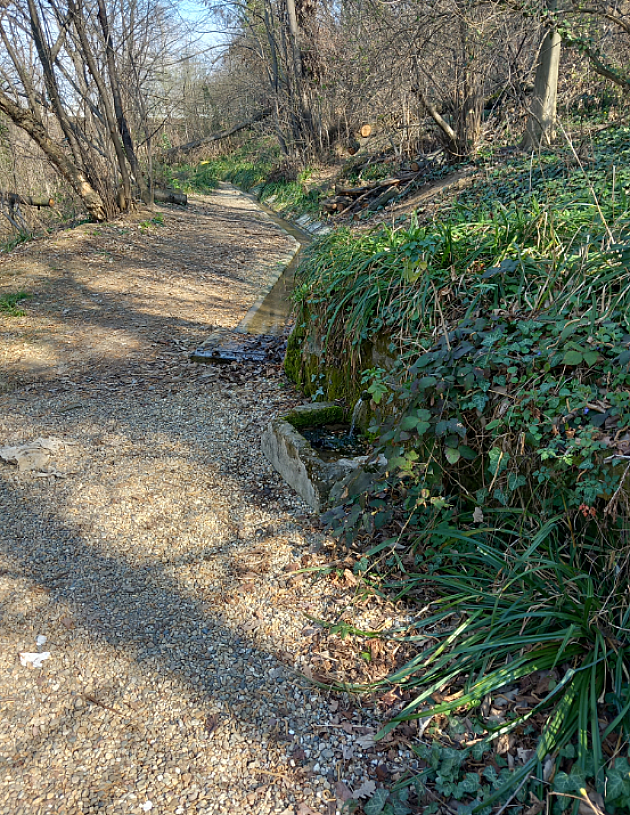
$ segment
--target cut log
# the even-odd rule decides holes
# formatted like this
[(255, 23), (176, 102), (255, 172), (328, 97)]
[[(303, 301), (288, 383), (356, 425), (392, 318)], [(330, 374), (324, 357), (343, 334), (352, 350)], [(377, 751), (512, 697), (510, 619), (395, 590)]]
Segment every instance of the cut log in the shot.
[(32, 206), (37, 208), (46, 207), (52, 207), (56, 204), (53, 198), (38, 198), (30, 196), (25, 196), (15, 193), (0, 192), (0, 199), (7, 201), (11, 207), (18, 205)]
[(350, 204), (354, 203), (354, 199), (349, 196), (341, 196), (336, 196), (326, 199), (320, 203), (320, 207), (325, 211), (331, 213), (342, 210)]
[(364, 124), (360, 129), (360, 133), (362, 138), (368, 138), (372, 133), (372, 129), (371, 125), (367, 124)]
[(370, 210), (377, 210), (381, 206), (385, 206), (389, 201), (397, 196), (399, 191), (396, 187), (389, 187), (383, 194), (379, 196), (374, 200), (369, 202), (369, 206)]
[(154, 200), (158, 203), (167, 203), (180, 205), (184, 206), (188, 203), (186, 194), (167, 190), (156, 189), (154, 192)]
[(430, 158), (425, 156), (420, 156), (412, 160), (410, 164), (410, 172), (417, 173), (431, 167), (432, 166), (432, 162)]
[(180, 154), (185, 154), (207, 144), (224, 139), (262, 120), (271, 114), (271, 110), (264, 110), (228, 129), (210, 135), (164, 151), (164, 156), (168, 158), (175, 158)]
[(368, 182), (358, 187), (350, 187), (336, 186), (336, 192), (338, 195), (355, 197), (368, 191), (372, 191), (393, 186), (397, 186), (407, 179), (403, 178), (389, 178), (381, 180)]
[(347, 196), (353, 198), (364, 193), (371, 190), (372, 188), (366, 185), (359, 187), (348, 187), (336, 185), (335, 190), (338, 196)]

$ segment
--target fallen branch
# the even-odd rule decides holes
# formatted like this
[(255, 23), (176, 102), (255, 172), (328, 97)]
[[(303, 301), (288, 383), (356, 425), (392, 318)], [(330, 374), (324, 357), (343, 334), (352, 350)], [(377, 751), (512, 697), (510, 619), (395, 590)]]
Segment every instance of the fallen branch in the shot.
[(356, 209), (356, 206), (371, 194), (372, 190), (368, 190), (368, 191), (364, 193), (353, 201), (353, 202), (339, 213), (340, 217), (346, 214), (352, 209)]
[(164, 156), (168, 158), (173, 158), (181, 154), (188, 153), (204, 145), (224, 139), (238, 132), (267, 117), (271, 114), (270, 110), (266, 109), (230, 128), (210, 135), (164, 151)]
[(0, 200), (5, 201), (13, 208), (17, 205), (33, 206), (38, 208), (45, 207), (52, 207), (56, 204), (53, 198), (37, 198), (30, 196), (26, 196), (15, 193), (4, 192), (0, 192)]
[(403, 177), (392, 177), (375, 181), (367, 182), (357, 187), (352, 187), (336, 186), (336, 193), (340, 196), (357, 196), (361, 195), (367, 191), (375, 191), (393, 186), (397, 186), (407, 179)]
[(154, 200), (158, 203), (165, 203), (176, 204), (184, 206), (188, 203), (186, 194), (168, 190), (154, 189)]
[(370, 202), (369, 207), (370, 209), (377, 210), (380, 206), (384, 206), (391, 200), (398, 195), (398, 189), (394, 186), (390, 186), (387, 190), (377, 197), (377, 198)]

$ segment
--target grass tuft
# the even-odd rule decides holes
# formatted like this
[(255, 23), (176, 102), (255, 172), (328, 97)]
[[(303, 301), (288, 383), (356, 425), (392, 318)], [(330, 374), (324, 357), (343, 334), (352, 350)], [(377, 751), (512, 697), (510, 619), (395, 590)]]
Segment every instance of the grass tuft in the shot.
[(22, 291), (15, 293), (7, 294), (0, 296), (0, 314), (11, 317), (18, 317), (25, 316), (26, 312), (24, 310), (17, 307), (17, 303), (23, 300), (30, 298), (32, 295)]

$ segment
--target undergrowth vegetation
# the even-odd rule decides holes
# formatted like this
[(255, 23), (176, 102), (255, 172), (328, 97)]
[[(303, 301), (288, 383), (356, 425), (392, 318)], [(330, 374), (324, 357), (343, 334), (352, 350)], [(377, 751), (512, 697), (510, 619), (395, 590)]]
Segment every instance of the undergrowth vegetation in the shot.
[[(417, 656), (387, 681), (412, 697), (381, 734), (409, 719), (431, 720), (438, 751), (451, 748), (441, 723), (447, 715), (464, 721), (456, 772), (446, 785), (428, 746), (424, 775), (443, 796), (461, 801), (460, 812), (490, 812), (494, 803), (509, 800), (516, 811), (549, 795), (548, 812), (577, 811), (581, 802), (614, 813), (630, 811), (629, 729), (630, 725), (630, 543), (628, 539), (630, 448), (630, 131), (618, 127), (585, 144), (511, 162), (487, 172), (485, 180), (442, 209), (435, 221), (355, 237), (341, 230), (313, 244), (303, 265), (297, 299), (302, 308), (301, 332), (315, 325), (323, 340), (322, 367), (348, 355), (372, 398), (372, 437), (389, 464), (368, 479), (360, 472), (346, 484), (343, 503), (325, 516), (332, 529), (354, 552), (367, 589), (416, 604), (421, 611), (409, 639), (417, 644)], [(501, 754), (510, 759), (490, 784), (472, 784), (480, 742), (488, 747), (507, 737), (514, 739)], [(393, 367), (360, 370), (363, 345), (380, 333), (390, 337)], [(527, 689), (543, 677), (546, 690), (533, 696)], [(394, 797), (377, 811), (396, 811)], [(491, 714), (499, 696), (509, 701)]]
[(286, 214), (318, 211), (319, 194), (313, 190), (307, 190), (304, 183), (310, 174), (308, 169), (299, 171), (292, 164), (280, 161), (277, 150), (265, 142), (254, 145), (247, 145), (232, 153), (227, 153), (195, 164), (163, 165), (161, 182), (167, 186), (189, 193), (206, 193), (216, 189), (220, 181), (227, 181), (244, 190), (255, 190), (260, 200), (264, 202), (270, 199), (275, 209)]

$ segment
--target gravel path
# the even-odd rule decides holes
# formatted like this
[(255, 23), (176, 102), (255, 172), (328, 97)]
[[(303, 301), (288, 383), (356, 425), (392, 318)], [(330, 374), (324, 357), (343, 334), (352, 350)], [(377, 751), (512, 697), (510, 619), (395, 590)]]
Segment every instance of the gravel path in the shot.
[[(332, 702), (299, 676), (318, 631), (304, 617), (344, 610), (348, 588), (323, 580), (314, 584), (295, 574), (298, 567), (323, 563), (327, 542), (299, 499), (275, 475), (260, 454), (259, 434), (267, 419), (297, 401), (277, 367), (261, 365), (236, 374), (188, 363), (187, 354), (215, 326), (236, 326), (273, 269), (293, 253), (295, 244), (244, 196), (226, 188), (210, 198), (196, 200), (186, 212), (165, 209), (110, 225), (88, 225), (22, 247), (0, 260), (0, 294), (21, 289), (32, 293), (24, 317), (0, 317), (0, 446), (52, 437), (60, 443), (48, 462), (27, 472), (0, 461), (0, 813), (4, 815), (97, 813), (336, 813), (350, 788), (363, 785), (382, 763), (371, 744), (370, 722), (347, 699)], [(50, 653), (39, 668), (21, 664), (20, 653)], [(389, 765), (403, 755), (389, 746)]]

